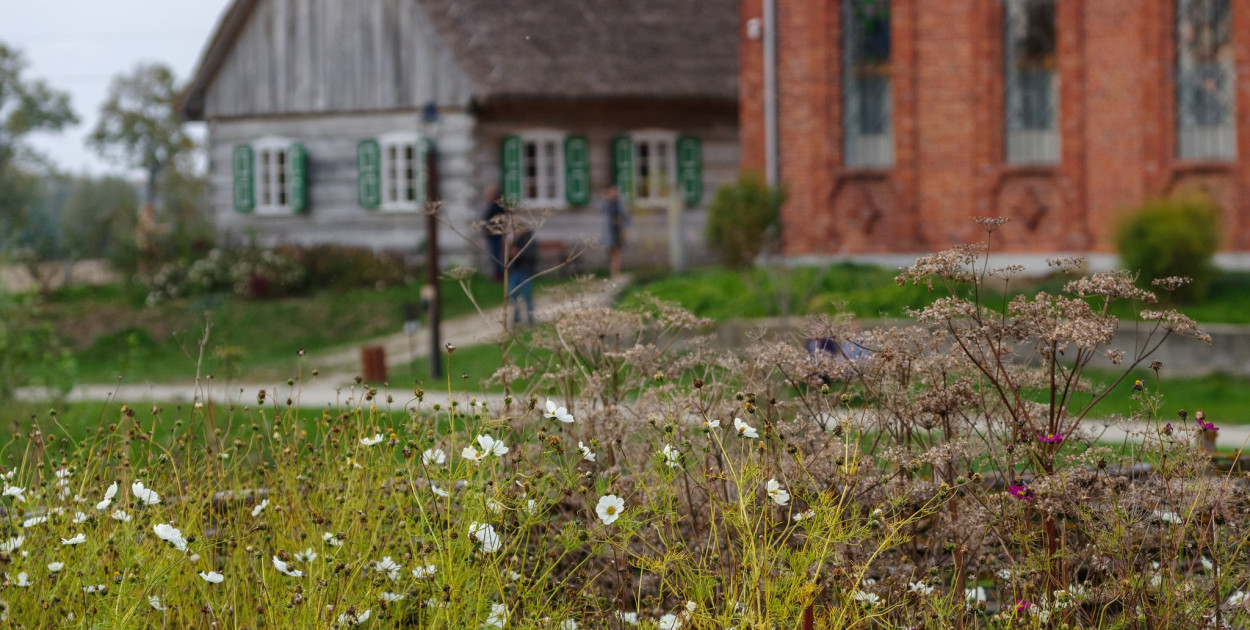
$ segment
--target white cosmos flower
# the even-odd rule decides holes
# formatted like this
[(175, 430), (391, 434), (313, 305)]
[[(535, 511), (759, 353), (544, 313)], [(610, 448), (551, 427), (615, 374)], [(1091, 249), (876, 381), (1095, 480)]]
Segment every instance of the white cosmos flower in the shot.
[(503, 628), (507, 621), (509, 616), (508, 606), (502, 604), (492, 604), (491, 612), (486, 621), (486, 626), (493, 626), (497, 628)]
[(369, 619), (371, 615), (371, 609), (367, 609), (364, 611), (353, 615), (349, 613), (344, 613), (339, 616), (337, 620), (340, 625), (360, 625)]
[(625, 503), (623, 499), (615, 495), (605, 495), (599, 499), (596, 509), (596, 513), (605, 525), (609, 525), (619, 518), (624, 511)]
[(418, 566), (412, 570), (413, 576), (418, 579), (423, 579), (431, 577), (436, 573), (436, 566), (431, 564), (430, 565)]
[(10, 538), (0, 544), (0, 551), (12, 552), (20, 548), (24, 541), (24, 536), (19, 536)]
[(297, 561), (304, 562), (306, 563), (315, 560), (319, 555), (310, 547), (304, 551), (295, 553), (294, 556)]
[(438, 496), (445, 498), (450, 497), (450, 493), (440, 488), (435, 484), (431, 482), (430, 486), (432, 492)]
[(1165, 511), (1153, 510), (1153, 516), (1166, 523), (1173, 524), (1180, 524), (1183, 522), (1183, 518), (1174, 512), (1170, 511)]
[(323, 535), (323, 541), (332, 546), (338, 547), (343, 545), (342, 541), (339, 540), (333, 533), (329, 532), (325, 532)]
[(757, 438), (759, 437), (758, 433), (754, 427), (752, 427), (740, 418), (734, 418), (734, 428), (736, 432), (740, 437), (751, 438)]
[(446, 460), (446, 455), (442, 449), (438, 448), (424, 450), (422, 457), (423, 464), (427, 466), (434, 465), (441, 466), (445, 464)]
[(389, 592), (382, 592), (379, 597), (382, 601), (389, 602), (394, 602), (403, 600), (405, 596), (402, 594), (393, 593)]
[(4, 474), (0, 474), (0, 478), (2, 478), (5, 480), (11, 480), (15, 476), (17, 472), (17, 468), (16, 467)]
[(29, 587), (32, 583), (28, 578), (28, 574), (25, 572), (19, 572), (14, 585), (18, 587)]
[(635, 612), (628, 612), (616, 611), (617, 618), (624, 623), (635, 626), (638, 625), (638, 614)]
[(118, 490), (118, 484), (115, 480), (106, 491), (103, 500), (96, 505), (96, 509), (102, 511), (107, 509), (111, 504)]
[(987, 594), (985, 588), (979, 586), (972, 589), (965, 589), (965, 597), (966, 601), (969, 606), (975, 606), (979, 603), (988, 601)]
[(578, 630), (577, 622), (573, 619), (566, 619), (556, 628), (559, 630)]
[(500, 503), (492, 499), (488, 499), (486, 503), (486, 507), (494, 514), (502, 514), (504, 510), (504, 506)]
[(375, 571), (386, 573), (389, 579), (393, 581), (398, 580), (400, 570), (402, 567), (389, 556), (385, 556), (382, 560), (374, 563), (373, 567)]
[(269, 504), (269, 499), (265, 499), (252, 508), (251, 515), (254, 517), (258, 516)]
[(154, 491), (145, 487), (141, 481), (136, 481), (132, 483), (131, 490), (137, 500), (145, 504), (150, 505), (159, 504), (161, 500), (160, 496)]
[(720, 427), (720, 421), (717, 419), (703, 421), (702, 427), (706, 429), (715, 429)]
[(855, 601), (868, 607), (874, 607), (880, 602), (880, 598), (877, 594), (858, 590), (853, 592), (853, 598)]
[(126, 512), (122, 510), (118, 509), (111, 513), (111, 518), (123, 522), (127, 522), (131, 521), (132, 517)]
[(667, 443), (660, 452), (666, 465), (671, 468), (679, 468), (681, 455), (680, 451), (674, 448)]
[(63, 545), (78, 545), (86, 542), (86, 536), (82, 533), (78, 533), (77, 535), (71, 538), (67, 539), (62, 538), (61, 541)]
[(815, 514), (814, 510), (809, 509), (800, 513), (796, 513), (792, 519), (797, 522), (813, 518)]
[(688, 600), (685, 604), (685, 608), (687, 613), (692, 614), (697, 610), (697, 603), (693, 601)]
[(199, 576), (206, 581), (215, 584), (220, 583), (225, 580), (223, 575), (214, 571), (210, 571), (208, 572), (199, 572)]
[(26, 490), (23, 488), (5, 485), (3, 492), (3, 496), (12, 496), (20, 502), (25, 502), (24, 491)]
[(65, 565), (61, 562), (52, 562), (47, 565), (47, 569), (52, 573), (56, 573), (61, 571)]
[(462, 456), (473, 461), (480, 461), (489, 455), (501, 456), (509, 452), (509, 447), (506, 446), (502, 440), (496, 440), (488, 434), (476, 436), (477, 446), (470, 445), (465, 447), (462, 451)]
[(490, 525), (475, 522), (470, 524), (469, 534), (481, 544), (481, 551), (484, 553), (493, 553), (501, 547), (501, 540), (495, 529)]
[(383, 436), (379, 432), (370, 438), (361, 438), (360, 443), (365, 446), (371, 446), (379, 443), (383, 441)]
[(166, 607), (161, 600), (159, 596), (155, 595), (148, 596), (148, 601), (151, 607), (156, 610), (161, 611), (166, 610)]
[(1226, 604), (1231, 607), (1238, 607), (1245, 601), (1247, 597), (1244, 591), (1239, 590), (1229, 595), (1226, 601)]
[(931, 594), (934, 590), (934, 587), (921, 581), (910, 583), (909, 587), (909, 591), (913, 593), (925, 595)]
[(781, 487), (780, 483), (774, 479), (770, 479), (766, 485), (767, 494), (777, 505), (782, 506), (787, 505), (790, 499), (789, 493)]
[(71, 521), (75, 524), (80, 524), (85, 522), (91, 518), (91, 516), (85, 513), (80, 511), (76, 511), (75, 516)]
[(103, 584), (99, 584), (97, 585), (90, 585), (83, 587), (83, 593), (102, 593), (107, 591), (107, 586)]
[(274, 566), (279, 572), (291, 577), (299, 578), (304, 576), (303, 572), (299, 570), (294, 570), (290, 569), (288, 564), (275, 555), (272, 559)]
[(565, 407), (557, 406), (549, 397), (546, 401), (546, 412), (543, 417), (558, 420), (563, 423), (574, 423), (574, 417), (569, 413)]
[(177, 549), (185, 552), (187, 549), (187, 541), (180, 531), (170, 524), (156, 524), (153, 528), (155, 534), (160, 538), (170, 543)]
[(22, 526), (24, 528), (29, 528), (43, 523), (47, 521), (49, 517), (41, 515), (29, 518), (23, 521)]
[(596, 454), (591, 450), (589, 446), (586, 446), (583, 442), (579, 441), (578, 446), (584, 460), (592, 462), (596, 461)]
[(658, 621), (658, 626), (659, 630), (679, 630), (682, 626), (681, 620), (675, 614), (664, 614)]

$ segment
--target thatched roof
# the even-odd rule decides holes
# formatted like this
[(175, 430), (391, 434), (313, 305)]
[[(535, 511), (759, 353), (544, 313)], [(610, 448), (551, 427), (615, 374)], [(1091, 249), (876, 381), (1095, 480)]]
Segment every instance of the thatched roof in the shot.
[[(737, 101), (737, 56), (738, 0), (412, 0), (418, 3), (473, 85), (474, 99), (480, 103), (514, 100), (598, 100), (618, 98)], [(222, 17), (180, 101), (180, 109), (188, 119), (202, 119), (205, 94), (259, 0), (234, 0)]]
[(568, 99), (627, 97), (737, 100), (737, 54), (738, 0), (417, 0), (475, 87), (477, 100), (545, 98)]

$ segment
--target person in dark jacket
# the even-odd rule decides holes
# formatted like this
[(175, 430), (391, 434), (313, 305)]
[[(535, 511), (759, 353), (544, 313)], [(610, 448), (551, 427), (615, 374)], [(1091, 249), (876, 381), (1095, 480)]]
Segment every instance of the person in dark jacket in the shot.
[(492, 279), (496, 282), (502, 282), (504, 276), (503, 272), (504, 262), (504, 230), (507, 226), (498, 224), (494, 219), (509, 212), (500, 203), (500, 191), (498, 187), (491, 185), (484, 191), (487, 204), (483, 212), (482, 220), (485, 224), (482, 229), (488, 255), (492, 270)]
[(629, 224), (629, 218), (621, 201), (619, 189), (616, 185), (611, 185), (605, 189), (602, 207), (606, 220), (605, 244), (608, 249), (610, 276), (614, 278), (618, 277), (621, 271), (622, 250), (625, 236), (625, 229)]
[(521, 323), (521, 300), (525, 302), (527, 321), (531, 325), (535, 323), (532, 286), (538, 263), (538, 245), (534, 240), (534, 232), (527, 226), (519, 226), (515, 231), (509, 253), (508, 280), (508, 294), (513, 306), (513, 323)]

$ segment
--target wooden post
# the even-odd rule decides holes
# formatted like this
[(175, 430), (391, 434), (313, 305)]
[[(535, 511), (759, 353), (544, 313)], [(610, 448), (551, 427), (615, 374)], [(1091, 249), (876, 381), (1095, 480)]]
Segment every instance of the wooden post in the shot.
[(426, 218), (426, 249), (427, 281), (430, 288), (428, 310), (429, 340), (429, 375), (431, 379), (441, 378), (442, 372), (440, 328), (441, 295), (439, 273), (439, 255), (437, 239), (438, 223), (433, 206), (439, 199), (439, 183), (437, 145), (431, 140), (426, 155), (425, 166), (427, 175), (426, 186), (427, 211)]

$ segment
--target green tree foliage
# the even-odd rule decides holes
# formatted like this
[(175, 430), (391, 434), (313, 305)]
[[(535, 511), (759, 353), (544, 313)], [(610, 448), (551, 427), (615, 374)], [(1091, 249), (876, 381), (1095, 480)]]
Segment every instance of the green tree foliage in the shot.
[(1139, 283), (1146, 288), (1156, 279), (1177, 276), (1192, 278), (1192, 283), (1177, 290), (1175, 295), (1182, 300), (1191, 302), (1203, 299), (1214, 273), (1212, 258), (1220, 243), (1220, 228), (1219, 209), (1210, 199), (1199, 194), (1181, 197), (1148, 201), (1133, 213), (1123, 218), (1117, 227), (1116, 236), (1117, 247), (1124, 265), (1128, 270), (1140, 272)]
[(22, 76), (27, 63), (19, 52), (0, 42), (0, 233), (10, 236), (19, 234), (27, 228), (30, 201), (37, 192), (37, 184), (29, 173), (17, 167), (22, 158), (32, 158), (33, 154), (22, 142), (23, 137), (34, 131), (55, 131), (77, 122), (77, 118), (71, 108), (68, 94), (51, 88), (43, 80), (32, 80)]
[(60, 228), (67, 255), (76, 258), (115, 257), (128, 241), (133, 240), (138, 195), (133, 185), (123, 179), (114, 177), (78, 180), (60, 212)]
[(709, 245), (720, 254), (725, 265), (737, 268), (749, 266), (770, 240), (774, 240), (779, 224), (779, 210), (787, 195), (783, 188), (768, 186), (759, 174), (747, 173), (737, 183), (720, 188), (709, 207), (705, 234)]

